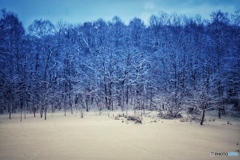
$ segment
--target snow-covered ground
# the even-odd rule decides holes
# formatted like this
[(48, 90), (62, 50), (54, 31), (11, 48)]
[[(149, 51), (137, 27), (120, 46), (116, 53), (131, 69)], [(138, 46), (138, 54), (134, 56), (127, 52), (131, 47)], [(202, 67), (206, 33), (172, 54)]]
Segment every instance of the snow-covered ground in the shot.
[[(180, 122), (179, 119), (175, 120), (158, 120), (154, 123), (154, 113), (148, 113), (153, 117), (144, 118), (143, 124), (136, 124), (112, 118), (113, 114), (118, 114), (115, 112), (111, 112), (108, 118), (108, 112), (104, 112), (100, 115), (96, 112), (85, 113), (83, 120), (77, 115), (68, 113), (66, 117), (61, 113), (48, 114), (47, 120), (39, 118), (39, 114), (35, 119), (32, 114), (27, 114), (27, 119), (23, 119), (22, 123), (19, 122), (19, 114), (13, 114), (13, 118), (9, 120), (7, 115), (0, 115), (0, 160), (170, 160), (188, 160), (226, 159), (230, 157), (210, 157), (211, 151), (220, 152), (225, 152), (240, 150), (240, 120), (226, 117), (224, 117), (220, 120), (216, 118), (215, 122), (207, 122), (204, 126), (200, 126), (197, 122)], [(240, 155), (237, 157), (231, 157), (231, 159), (239, 159)], [(229, 120), (232, 125), (226, 124)]]

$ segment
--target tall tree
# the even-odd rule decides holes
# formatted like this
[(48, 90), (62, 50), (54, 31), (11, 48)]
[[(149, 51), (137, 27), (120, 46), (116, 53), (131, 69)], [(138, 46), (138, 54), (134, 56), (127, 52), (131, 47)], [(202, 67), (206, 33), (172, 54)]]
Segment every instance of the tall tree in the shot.
[(52, 59), (53, 51), (55, 47), (54, 42), (52, 37), (54, 33), (55, 29), (54, 25), (48, 20), (44, 20), (40, 19), (41, 20), (36, 20), (28, 27), (29, 33), (34, 39), (34, 48), (33, 52), (35, 53), (35, 76), (36, 102), (38, 107), (36, 108), (40, 108), (40, 116), (42, 117), (44, 111), (45, 119), (46, 120), (48, 106), (50, 98), (49, 96), (50, 90), (49, 86), (51, 86), (52, 75), (50, 70), (54, 64), (54, 61), (52, 64)]
[[(11, 120), (11, 114), (13, 109), (16, 109), (18, 104), (23, 100), (23, 96), (22, 92), (23, 92), (22, 84), (24, 84), (24, 80), (22, 76), (21, 76), (23, 73), (21, 69), (22, 65), (20, 61), (20, 58), (25, 55), (21, 51), (21, 40), (24, 33), (25, 32), (21, 22), (15, 13), (8, 11), (7, 12), (5, 8), (1, 10), (0, 25), (0, 53), (1, 51), (0, 58), (0, 64), (1, 86), (1, 99), (4, 99), (6, 106), (8, 106), (9, 117)], [(22, 90), (20, 91), (18, 93), (18, 90)], [(12, 107), (15, 106), (14, 108)]]

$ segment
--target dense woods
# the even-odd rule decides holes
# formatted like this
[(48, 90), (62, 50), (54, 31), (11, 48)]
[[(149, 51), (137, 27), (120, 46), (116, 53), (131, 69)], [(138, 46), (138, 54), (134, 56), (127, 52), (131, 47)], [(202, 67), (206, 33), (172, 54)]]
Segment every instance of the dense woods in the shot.
[(39, 113), (46, 118), (48, 112), (53, 112), (57, 109), (63, 110), (65, 115), (69, 112), (80, 111), (88, 111), (92, 109), (103, 110), (113, 110), (120, 109), (124, 111), (131, 109), (138, 110), (166, 110), (167, 114), (176, 115), (181, 110), (192, 112), (199, 112), (211, 109), (219, 110), (220, 117), (224, 111), (240, 109), (240, 10), (230, 14), (219, 11), (212, 12), (210, 20), (202, 19), (200, 15), (189, 17), (183, 15), (160, 13), (149, 17), (149, 26), (145, 25), (141, 19), (133, 18), (127, 26), (118, 16), (107, 22), (102, 19), (91, 22), (86, 22), (82, 24), (70, 24), (60, 21), (54, 25), (48, 20), (37, 19), (26, 30), (15, 13), (2, 9), (0, 15), (0, 113), (9, 113), (9, 119), (14, 111), (23, 113), (30, 112), (34, 114)]

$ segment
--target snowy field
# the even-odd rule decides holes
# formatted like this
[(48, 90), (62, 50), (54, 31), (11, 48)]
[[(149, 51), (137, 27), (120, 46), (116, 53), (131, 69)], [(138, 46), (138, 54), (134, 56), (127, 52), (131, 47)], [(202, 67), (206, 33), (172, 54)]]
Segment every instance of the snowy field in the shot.
[[(179, 119), (173, 120), (163, 120), (159, 119), (154, 123), (154, 113), (147, 113), (153, 117), (144, 118), (143, 124), (135, 124), (132, 122), (128, 122), (111, 118), (116, 112), (110, 112), (111, 117), (108, 117), (108, 111), (100, 115), (96, 112), (85, 113), (83, 120), (77, 115), (68, 113), (65, 118), (63, 113), (48, 114), (47, 120), (41, 119), (39, 117), (33, 118), (33, 115), (27, 114), (27, 119), (23, 119), (22, 124), (19, 121), (20, 114), (13, 114), (13, 118), (9, 120), (7, 115), (0, 115), (0, 160), (170, 160), (185, 160), (232, 159), (240, 159), (240, 155), (237, 157), (210, 157), (211, 151), (220, 152), (225, 152), (240, 150), (240, 120), (226, 117), (224, 117), (220, 120), (216, 118), (215, 122), (207, 122), (204, 126), (200, 126), (197, 122), (180, 122)], [(226, 124), (229, 120), (232, 125)], [(212, 117), (207, 116), (207, 119)]]

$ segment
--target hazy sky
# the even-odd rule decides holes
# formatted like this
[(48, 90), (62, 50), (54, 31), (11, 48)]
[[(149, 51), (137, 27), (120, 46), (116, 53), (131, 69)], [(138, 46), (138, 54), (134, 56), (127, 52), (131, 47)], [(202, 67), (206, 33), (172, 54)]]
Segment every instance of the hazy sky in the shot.
[(115, 15), (119, 16), (126, 24), (135, 17), (141, 18), (147, 25), (149, 17), (153, 14), (156, 14), (160, 11), (171, 13), (175, 12), (180, 14), (184, 14), (188, 16), (193, 16), (199, 13), (203, 17), (209, 19), (209, 15), (212, 11), (221, 10), (225, 12), (233, 13), (235, 11), (240, 9), (240, 0), (0, 0), (0, 8), (5, 8), (8, 10), (15, 12), (23, 23), (25, 27), (29, 26), (35, 19), (48, 19), (55, 24), (61, 19), (64, 21), (72, 23), (80, 23), (88, 21), (93, 21), (102, 18), (107, 21), (111, 20)]

